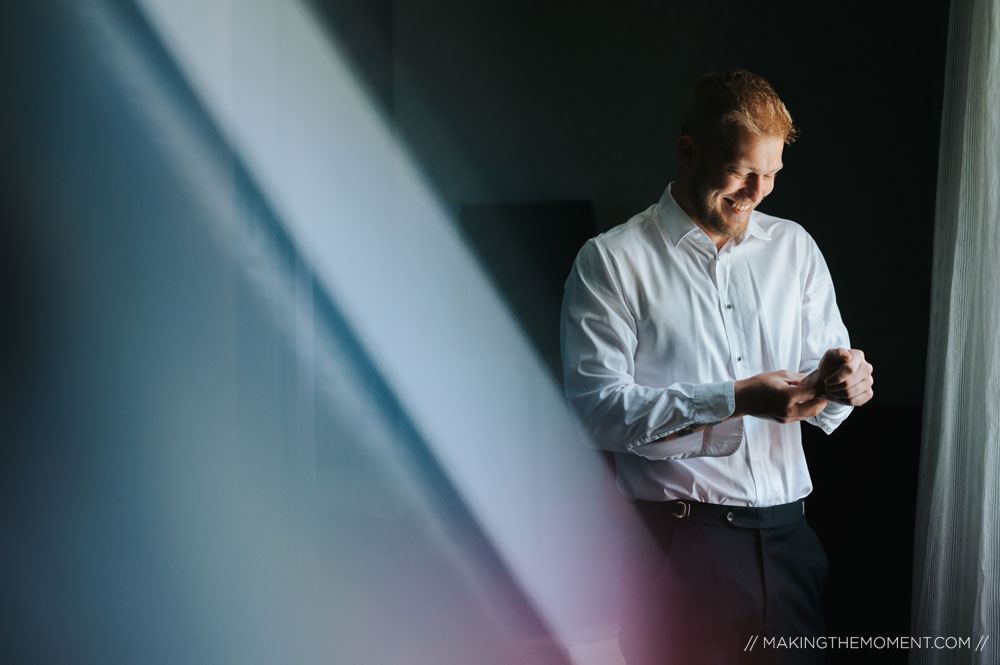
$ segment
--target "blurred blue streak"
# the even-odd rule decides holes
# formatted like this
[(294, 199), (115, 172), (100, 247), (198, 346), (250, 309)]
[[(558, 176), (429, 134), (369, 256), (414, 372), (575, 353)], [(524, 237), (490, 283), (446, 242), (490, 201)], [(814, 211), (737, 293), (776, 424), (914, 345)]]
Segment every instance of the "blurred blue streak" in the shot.
[(598, 488), (607, 486), (606, 470), (580, 443), (557, 390), (388, 126), (372, 108), (308, 12), (296, 3), (148, 1), (139, 4), (50, 2), (16, 5), (5, 28), (4, 88), (9, 94), (2, 131), (7, 209), (4, 249), (14, 310), (6, 391), (4, 509), (8, 540), (2, 561), (6, 616), (2, 647), (10, 662), (235, 662), (438, 663), (585, 662), (580, 646), (612, 634), (618, 529)]

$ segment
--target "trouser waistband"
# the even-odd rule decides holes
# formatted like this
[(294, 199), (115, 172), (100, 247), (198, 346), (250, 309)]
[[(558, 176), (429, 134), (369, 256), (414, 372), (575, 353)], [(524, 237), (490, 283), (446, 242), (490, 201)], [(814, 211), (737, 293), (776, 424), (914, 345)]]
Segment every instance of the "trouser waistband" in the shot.
[(705, 503), (687, 500), (651, 501), (635, 500), (636, 509), (643, 518), (654, 522), (668, 519), (714, 526), (728, 526), (744, 528), (766, 528), (787, 525), (804, 519), (805, 507), (803, 500), (780, 505), (759, 508)]

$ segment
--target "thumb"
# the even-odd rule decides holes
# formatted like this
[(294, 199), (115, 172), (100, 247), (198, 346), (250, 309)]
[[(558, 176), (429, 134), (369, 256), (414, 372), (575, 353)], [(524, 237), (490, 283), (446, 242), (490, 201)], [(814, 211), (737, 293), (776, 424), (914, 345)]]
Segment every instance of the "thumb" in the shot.
[(821, 359), (818, 369), (821, 377), (826, 378), (838, 368), (850, 360), (852, 356), (849, 350), (842, 348), (834, 348), (826, 351)]

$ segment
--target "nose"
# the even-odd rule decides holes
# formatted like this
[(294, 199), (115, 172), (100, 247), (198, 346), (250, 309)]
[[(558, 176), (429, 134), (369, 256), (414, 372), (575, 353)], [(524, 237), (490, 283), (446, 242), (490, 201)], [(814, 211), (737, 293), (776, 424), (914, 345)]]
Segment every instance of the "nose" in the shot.
[(770, 192), (770, 184), (761, 177), (754, 175), (746, 179), (745, 186), (746, 195), (751, 198), (755, 205), (760, 203)]

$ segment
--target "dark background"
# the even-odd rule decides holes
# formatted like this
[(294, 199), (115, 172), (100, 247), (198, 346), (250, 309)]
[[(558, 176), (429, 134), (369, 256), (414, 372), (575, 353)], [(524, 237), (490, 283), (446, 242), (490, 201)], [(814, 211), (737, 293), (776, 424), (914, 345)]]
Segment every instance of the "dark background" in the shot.
[[(313, 7), (480, 257), (554, 375), (558, 379), (558, 316), (563, 282), (580, 244), (654, 203), (677, 170), (673, 149), (683, 98), (705, 72), (743, 66), (771, 80), (802, 131), (763, 210), (804, 224), (827, 256), (853, 346), (863, 349), (876, 368), (876, 397), (829, 437), (805, 426), (806, 446), (816, 490), (807, 510), (832, 560), (826, 603), (830, 635), (885, 636), (909, 634), (913, 515), (927, 335), (934, 199), (948, 2), (884, 3), (551, 2), (462, 3), (455, 0), (314, 0)], [(95, 36), (74, 32), (67, 3), (12, 3), (3, 17), (0, 183), (5, 217), (0, 236), (4, 315), (0, 420), (4, 449), (4, 599), (38, 599), (34, 607), (9, 603), (0, 644), (2, 654), (70, 652), (78, 662), (121, 662), (86, 647), (99, 643), (115, 653), (143, 653), (163, 640), (159, 662), (169, 662), (179, 635), (200, 634), (193, 618), (173, 616), (170, 585), (156, 577), (162, 533), (145, 531), (150, 506), (137, 505), (129, 471), (158, 469), (169, 443), (196, 449), (204, 440), (252, 440), (283, 466), (296, 457), (286, 433), (299, 421), (287, 371), (293, 364), (267, 336), (267, 310), (244, 304), (255, 291), (241, 272), (210, 248), (193, 198), (163, 161), (161, 140), (123, 109), (122, 90), (94, 74)], [(419, 541), (420, 526), (399, 509), (409, 499), (350, 432), (335, 428), (329, 438), (338, 472), (319, 465), (322, 480), (360, 478), (384, 502), (385, 543), (407, 536), (406, 551), (364, 542), (329, 553), (358, 579), (357, 602), (371, 595), (371, 580), (406, 559), (432, 593), (465, 589), (432, 547)], [(164, 56), (153, 50), (170, 98), (189, 111), (211, 154), (232, 158)], [(350, 515), (340, 495), (330, 498), (340, 521), (332, 533), (356, 533), (373, 523), (371, 505)], [(365, 397), (382, 389), (368, 374), (343, 371), (343, 394)], [(906, 653), (832, 653), (830, 662), (904, 662)], [(381, 609), (396, 604), (410, 632), (424, 631), (422, 609), (390, 596)], [(397, 423), (400, 413), (337, 413), (329, 422)], [(126, 2), (112, 2), (137, 41), (155, 41)], [(169, 377), (136, 378), (153, 357), (184, 360)], [(236, 203), (265, 209), (236, 164)], [(191, 654), (212, 653), (228, 636), (204, 636), (204, 643), (180, 640)], [(482, 653), (492, 641), (489, 621), (456, 613), (452, 621), (483, 626)], [(257, 421), (286, 423), (273, 433), (250, 431)], [(399, 652), (418, 662), (405, 632), (398, 636)], [(475, 540), (472, 557), (489, 558), (489, 543)], [(125, 636), (115, 629), (134, 618), (142, 629)], [(442, 512), (465, 535), (476, 531), (449, 512)], [(161, 481), (170, 506), (177, 500), (172, 484)], [(295, 257), (284, 272), (306, 272)], [(602, 488), (609, 501), (620, 501), (612, 486)], [(215, 429), (199, 427), (199, 408)]]
[[(563, 281), (581, 243), (653, 204), (678, 169), (674, 151), (683, 101), (692, 84), (706, 72), (740, 66), (765, 76), (782, 96), (802, 134), (783, 154), (786, 166), (761, 210), (802, 223), (822, 248), (837, 286), (839, 306), (855, 347), (864, 350), (876, 369), (876, 396), (829, 437), (806, 425), (805, 442), (815, 486), (807, 511), (832, 560), (826, 603), (830, 635), (908, 635), (914, 502), (926, 350), (934, 201), (948, 10), (946, 1), (905, 3), (563, 2), (540, 0), (477, 4), (446, 0), (398, 3), (315, 0), (316, 8), (454, 216), (554, 373), (558, 375), (558, 311)], [(869, 653), (874, 660), (903, 662), (907, 654)], [(830, 659), (856, 661), (866, 655), (855, 652)]]

